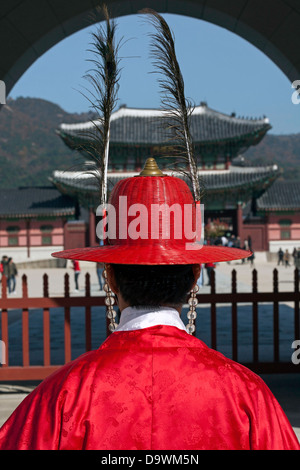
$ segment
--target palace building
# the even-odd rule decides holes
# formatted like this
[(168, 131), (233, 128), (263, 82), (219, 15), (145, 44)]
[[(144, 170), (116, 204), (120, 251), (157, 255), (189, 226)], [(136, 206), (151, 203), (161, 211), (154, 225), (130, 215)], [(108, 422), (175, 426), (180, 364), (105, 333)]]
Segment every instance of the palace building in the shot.
[[(254, 119), (237, 118), (234, 113), (230, 116), (215, 111), (209, 108), (205, 102), (195, 108), (191, 117), (191, 131), (196, 154), (198, 158), (199, 170), (220, 170), (229, 169), (232, 161), (235, 157), (243, 153), (251, 146), (259, 143), (271, 127), (268, 118)], [(147, 109), (133, 109), (122, 105), (111, 117), (109, 168), (113, 171), (138, 171), (142, 168), (147, 157), (152, 156), (159, 159), (160, 165), (164, 168), (169, 163), (168, 159), (162, 159), (162, 149), (168, 145), (168, 133), (165, 128), (163, 120), (163, 114), (161, 110)], [(70, 148), (79, 149), (84, 155), (87, 144), (91, 137), (91, 132), (94, 132), (96, 121), (79, 124), (61, 124), (57, 133)]]
[[(262, 238), (264, 250), (273, 253), (277, 253), (280, 247), (284, 251), (287, 249), (291, 255), (295, 248), (300, 249), (300, 190), (298, 181), (283, 181), (277, 180), (256, 202), (257, 207), (256, 214), (257, 221), (252, 220), (252, 225), (256, 224)], [(246, 231), (248, 225), (246, 220), (244, 226)], [(248, 224), (251, 225), (251, 219)]]
[(72, 243), (75, 237), (74, 231), (75, 229), (79, 244), (85, 243), (85, 236), (86, 228), (84, 224), (76, 221), (77, 208), (76, 203), (71, 197), (62, 194), (53, 186), (45, 186), (41, 187), (25, 187), (0, 190), (0, 256), (6, 255), (13, 258), (17, 262), (22, 262), (27, 260), (36, 261), (50, 258), (54, 248), (61, 251), (66, 246), (73, 247)]
[[(216, 111), (208, 107), (205, 102), (195, 107), (191, 117), (191, 129), (200, 180), (203, 187), (203, 198), (205, 223), (207, 227), (218, 224), (225, 227), (227, 234), (232, 234), (239, 239), (242, 247), (244, 239), (251, 238), (253, 251), (273, 251), (278, 245), (272, 242), (272, 237), (279, 235), (271, 227), (274, 221), (270, 215), (270, 210), (264, 205), (274, 192), (268, 193), (281, 173), (277, 165), (257, 167), (248, 165), (242, 154), (251, 146), (259, 144), (271, 127), (269, 120), (265, 117), (258, 119), (238, 117), (234, 114), (228, 115)], [(111, 122), (108, 179), (109, 192), (120, 179), (136, 175), (142, 168), (147, 157), (154, 157), (160, 167), (165, 173), (176, 174), (176, 162), (165, 156), (169, 145), (168, 133), (164, 126), (163, 111), (154, 109), (134, 109), (121, 106), (112, 116)], [(75, 171), (54, 171), (50, 179), (61, 193), (70, 196), (76, 200), (80, 206), (89, 212), (89, 243), (93, 245), (97, 244), (95, 227), (96, 223), (95, 214), (99, 199), (96, 179), (88, 170), (88, 163), (90, 159), (90, 141), (98, 121), (73, 124), (62, 123), (56, 131), (67, 146), (75, 151), (79, 151), (85, 160), (85, 170)], [(290, 231), (299, 239), (298, 232)]]

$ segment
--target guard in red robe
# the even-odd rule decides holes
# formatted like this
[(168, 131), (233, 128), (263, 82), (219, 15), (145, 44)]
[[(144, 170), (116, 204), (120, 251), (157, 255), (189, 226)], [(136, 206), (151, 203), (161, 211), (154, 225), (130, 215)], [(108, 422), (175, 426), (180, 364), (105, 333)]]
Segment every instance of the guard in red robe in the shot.
[[(119, 324), (98, 350), (89, 352), (64, 366), (47, 378), (31, 393), (27, 396), (0, 430), (0, 449), (99, 450), (300, 450), (299, 442), (282, 409), (266, 385), (256, 374), (212, 349), (188, 332), (180, 317), (183, 302), (172, 305), (171, 297), (187, 284), (193, 293), (200, 272), (199, 265), (209, 262), (218, 262), (241, 258), (250, 255), (242, 250), (210, 246), (197, 246), (197, 240), (179, 236), (175, 229), (165, 238), (163, 228), (159, 224), (158, 237), (140, 238), (133, 236), (128, 227), (138, 227), (137, 220), (130, 218), (132, 212), (120, 213), (126, 195), (127, 209), (138, 203), (150, 210), (151, 204), (164, 203), (169, 207), (176, 202), (182, 207), (194, 201), (188, 186), (180, 179), (163, 175), (158, 171), (120, 181), (113, 190), (110, 201), (116, 212), (116, 227), (109, 226), (111, 236), (105, 246), (60, 252), (54, 256), (105, 263), (108, 288), (116, 295), (121, 315)], [(168, 265), (169, 273), (158, 278), (149, 276), (147, 282), (141, 281), (139, 268), (159, 273)], [(190, 280), (186, 276), (175, 286), (175, 266), (189, 270)], [(190, 307), (191, 319), (195, 312), (195, 295), (191, 295)], [(115, 318), (112, 312), (112, 296), (107, 296), (112, 325)], [(124, 226), (119, 222), (125, 220), (129, 235), (124, 239)], [(147, 296), (148, 285), (156, 295)], [(130, 265), (131, 275), (123, 276)], [(139, 220), (139, 231), (145, 221)]]
[[(134, 311), (139, 323), (133, 329), (113, 332), (97, 351), (92, 351), (71, 362), (49, 377), (26, 398), (3, 427), (0, 433), (0, 449), (67, 450), (73, 449), (140, 450), (284, 450), (299, 449), (299, 443), (286, 417), (271, 392), (259, 377), (244, 367), (225, 358), (222, 354), (210, 349), (200, 341), (186, 332), (176, 311), (162, 312), (162, 318), (157, 325), (143, 327), (143, 317), (150, 313), (146, 311)], [(124, 310), (126, 329), (126, 316), (133, 312)]]

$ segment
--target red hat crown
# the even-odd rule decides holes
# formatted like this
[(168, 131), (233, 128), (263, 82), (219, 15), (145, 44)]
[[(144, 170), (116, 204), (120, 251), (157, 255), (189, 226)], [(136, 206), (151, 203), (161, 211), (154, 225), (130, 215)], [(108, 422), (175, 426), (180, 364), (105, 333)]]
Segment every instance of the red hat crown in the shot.
[[(148, 174), (147, 167), (153, 166), (153, 159), (148, 159), (143, 171), (139, 176), (119, 181), (112, 191), (108, 205), (108, 243), (112, 245), (125, 246), (131, 245), (136, 246), (153, 245), (178, 247), (196, 241), (196, 212), (194, 199), (188, 186), (182, 179), (162, 174), (158, 168), (156, 173)], [(110, 209), (113, 208), (113, 216), (109, 214)]]
[[(98, 262), (124, 264), (162, 265), (175, 264), (196, 264), (234, 260), (248, 257), (251, 253), (247, 251), (233, 248), (209, 246), (199, 243), (201, 231), (201, 213), (187, 184), (181, 179), (171, 176), (164, 175), (157, 166), (154, 159), (148, 159), (144, 169), (138, 176), (127, 178), (117, 183), (112, 192), (106, 210), (106, 218), (100, 224), (100, 232), (106, 224), (108, 228), (108, 236), (103, 246), (74, 249), (53, 253), (54, 257)], [(103, 206), (99, 206), (97, 214), (103, 216)]]

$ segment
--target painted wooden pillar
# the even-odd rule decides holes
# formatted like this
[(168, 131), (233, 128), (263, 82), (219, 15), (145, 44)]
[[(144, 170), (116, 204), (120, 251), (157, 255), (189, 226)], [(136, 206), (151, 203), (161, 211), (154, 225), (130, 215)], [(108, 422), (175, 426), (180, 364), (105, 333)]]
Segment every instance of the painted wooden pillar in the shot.
[(241, 243), (243, 243), (243, 235), (244, 237), (243, 230), (243, 215), (242, 204), (240, 203), (238, 203), (237, 208), (236, 218), (237, 222), (236, 227), (237, 225), (237, 233), (236, 235), (240, 237)]
[(30, 219), (26, 219), (26, 238), (27, 254), (27, 258), (30, 258), (30, 224)]
[(97, 244), (96, 241), (96, 222), (94, 210), (91, 208), (90, 207), (89, 214), (89, 242), (90, 246), (93, 246)]

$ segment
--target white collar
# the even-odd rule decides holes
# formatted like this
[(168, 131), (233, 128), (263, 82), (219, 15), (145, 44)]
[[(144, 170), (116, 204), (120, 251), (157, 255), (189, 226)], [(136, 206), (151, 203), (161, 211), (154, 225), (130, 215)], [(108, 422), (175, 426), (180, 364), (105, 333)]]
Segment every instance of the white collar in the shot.
[(127, 307), (122, 311), (121, 316), (120, 322), (118, 326), (115, 331), (125, 331), (136, 330), (150, 327), (158, 325), (164, 325), (173, 326), (185, 331), (187, 330), (181, 319), (177, 310), (172, 308), (166, 307), (159, 307), (151, 309), (151, 307)]

